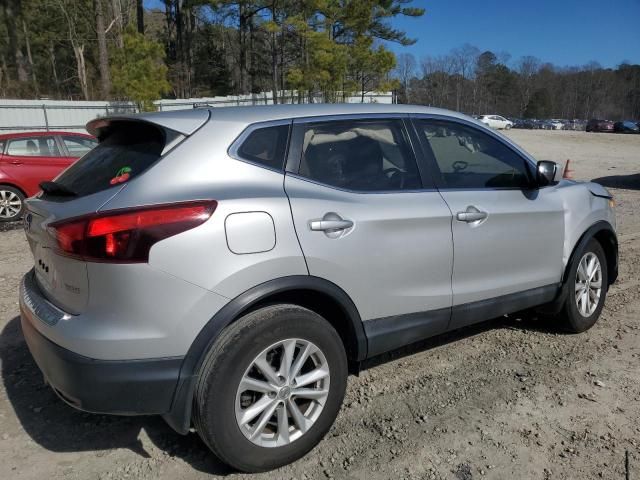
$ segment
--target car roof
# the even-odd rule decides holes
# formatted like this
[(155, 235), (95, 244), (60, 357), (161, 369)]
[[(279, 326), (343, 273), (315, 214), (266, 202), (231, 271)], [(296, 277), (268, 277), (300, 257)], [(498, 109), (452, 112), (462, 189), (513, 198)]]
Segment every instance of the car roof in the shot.
[(81, 136), (89, 138), (94, 138), (93, 136), (85, 133), (76, 132), (60, 131), (33, 131), (29, 132), (20, 132), (4, 134), (0, 134), (0, 141), (5, 140), (17, 138), (30, 137), (48, 136), (55, 135), (60, 135)]
[(199, 128), (209, 117), (215, 121), (249, 124), (266, 121), (321, 116), (371, 114), (427, 114), (448, 116), (476, 122), (476, 120), (461, 113), (443, 109), (415, 105), (393, 104), (377, 104), (373, 103), (363, 104), (299, 104), (250, 106), (202, 108), (106, 117), (90, 122), (87, 127), (90, 132), (96, 132), (101, 121), (120, 120), (140, 120), (152, 123), (189, 135)]

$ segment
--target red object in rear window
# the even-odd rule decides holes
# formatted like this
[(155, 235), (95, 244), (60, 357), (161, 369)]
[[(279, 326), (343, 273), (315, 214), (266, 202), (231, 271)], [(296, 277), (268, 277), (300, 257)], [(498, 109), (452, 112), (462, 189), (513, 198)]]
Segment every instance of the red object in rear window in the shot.
[(49, 226), (50, 231), (57, 241), (60, 254), (90, 261), (122, 263), (147, 263), (151, 246), (161, 240), (199, 226), (211, 217), (217, 206), (217, 201), (197, 201), (176, 204), (112, 211), (54, 223)]

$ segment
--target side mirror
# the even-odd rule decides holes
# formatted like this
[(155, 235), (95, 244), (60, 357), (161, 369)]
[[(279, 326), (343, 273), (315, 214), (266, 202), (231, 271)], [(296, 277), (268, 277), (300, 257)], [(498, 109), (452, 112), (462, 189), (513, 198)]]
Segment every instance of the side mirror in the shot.
[(558, 172), (558, 165), (552, 161), (542, 160), (537, 163), (536, 174), (536, 179), (538, 187), (543, 187), (557, 184), (556, 175)]

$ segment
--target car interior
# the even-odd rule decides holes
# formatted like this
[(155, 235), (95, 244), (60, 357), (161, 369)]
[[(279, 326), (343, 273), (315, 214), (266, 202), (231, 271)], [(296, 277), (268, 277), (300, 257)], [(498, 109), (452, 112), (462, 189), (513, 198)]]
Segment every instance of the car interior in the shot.
[(365, 129), (352, 126), (325, 125), (309, 128), (305, 134), (303, 153), (299, 174), (322, 183), (345, 189), (363, 191), (388, 191), (414, 189), (420, 188), (421, 184), (413, 157), (406, 147), (400, 130), (391, 128), (387, 125), (367, 125)]

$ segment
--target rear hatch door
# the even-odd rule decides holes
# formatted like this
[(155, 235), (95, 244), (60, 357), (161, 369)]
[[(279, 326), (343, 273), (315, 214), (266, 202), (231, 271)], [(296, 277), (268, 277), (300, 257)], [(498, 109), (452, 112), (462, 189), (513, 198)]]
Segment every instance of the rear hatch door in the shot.
[[(63, 221), (96, 213), (111, 199), (127, 186), (129, 182), (155, 164), (165, 153), (183, 140), (193, 129), (193, 123), (183, 122), (184, 132), (169, 129), (161, 125), (143, 120), (128, 118), (94, 120), (87, 128), (100, 139), (100, 144), (63, 172), (40, 193), (26, 202), (27, 208), (25, 215), (25, 232), (34, 257), (36, 280), (43, 294), (55, 305), (65, 311), (74, 314), (82, 313), (86, 308), (89, 296), (90, 281), (86, 261), (66, 256), (60, 253), (51, 225)], [(201, 126), (208, 118), (208, 111), (203, 111), (204, 116), (198, 116)]]

